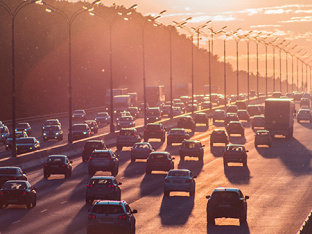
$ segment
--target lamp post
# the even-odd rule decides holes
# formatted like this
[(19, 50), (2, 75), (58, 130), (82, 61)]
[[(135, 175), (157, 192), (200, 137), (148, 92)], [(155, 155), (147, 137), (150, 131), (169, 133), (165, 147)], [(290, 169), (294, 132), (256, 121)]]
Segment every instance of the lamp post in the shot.
[(284, 40), (279, 44), (277, 46), (279, 49), (279, 60), (280, 74), (280, 91), (282, 94), (282, 72), (281, 65), (282, 67), (281, 62), (281, 56), (282, 46), (281, 48), (282, 44), (287, 40)]
[(254, 37), (256, 44), (256, 59), (257, 63), (256, 61), (257, 67), (256, 65), (257, 69), (257, 86), (256, 84), (257, 90), (257, 98), (259, 98), (259, 66), (258, 51), (258, 45), (260, 41), (258, 38), (259, 38), (260, 34), (262, 34), (262, 32), (258, 32), (258, 34)]
[(294, 65), (293, 67), (294, 63), (293, 65), (294, 62), (294, 58), (293, 60), (294, 54), (290, 53), (290, 51), (294, 50), (297, 46), (296, 44), (295, 46), (290, 49), (289, 53), (291, 55), (292, 59), (292, 87), (291, 85), (292, 89), (292, 93), (294, 90), (294, 86), (293, 88), (294, 82)]
[(12, 59), (11, 63), (12, 83), (11, 100), (12, 108), (12, 139), (12, 157), (16, 157), (17, 156), (16, 145), (16, 134), (15, 130), (16, 126), (16, 103), (15, 74), (15, 20), (17, 16), (18, 13), (25, 7), (29, 5), (34, 3), (38, 4), (42, 2), (41, 1), (35, 0), (29, 0), (31, 1), (24, 0), (13, 9), (11, 9), (9, 5), (4, 2), (0, 1), (0, 7), (1, 7), (8, 13), (11, 20), (11, 53)]
[[(299, 62), (298, 64), (299, 60), (298, 56), (295, 56), (297, 60), (297, 64), (296, 62), (297, 68), (297, 91), (299, 91)], [(301, 48), (298, 52), (297, 50), (297, 54), (299, 54), (302, 50)]]
[(248, 36), (253, 32), (252, 30), (250, 31), (246, 34), (244, 36), (247, 40), (246, 39), (247, 51), (247, 88), (248, 104), (250, 100), (250, 80), (249, 75), (250, 77), (249, 62), (249, 50), (250, 38)]
[(268, 92), (267, 81), (268, 77), (267, 76), (267, 50), (269, 43), (265, 42), (265, 40), (272, 34), (268, 34), (262, 41), (264, 43), (266, 52), (266, 57), (265, 62), (266, 60), (265, 64), (266, 74), (266, 83), (265, 87), (267, 88), (265, 88), (266, 92), (266, 97), (268, 96)]
[(306, 51), (301, 57), (302, 57), (301, 61), (302, 65), (302, 92), (304, 92), (304, 82), (303, 79), (304, 81), (303, 67), (304, 63), (303, 58), (307, 53)]
[(196, 27), (191, 27), (197, 35), (197, 47), (199, 48), (200, 33), (201, 35), (200, 29), (203, 29), (208, 26), (209, 23), (211, 23), (211, 20), (207, 21), (207, 22), (203, 24), (198, 26), (199, 27), (194, 28)]
[(54, 12), (60, 15), (65, 19), (68, 24), (68, 42), (69, 54), (68, 63), (69, 61), (68, 70), (68, 75), (69, 73), (68, 81), (69, 85), (68, 83), (69, 111), (69, 126), (68, 139), (68, 143), (72, 143), (73, 142), (72, 133), (72, 73), (71, 75), (72, 71), (71, 50), (71, 37), (72, 25), (77, 16), (87, 11), (92, 11), (93, 9), (93, 5), (98, 4), (99, 4), (101, 0), (97, 0), (92, 2), (90, 7), (84, 7), (74, 12), (70, 17), (63, 11), (53, 6), (51, 6), (44, 2), (43, 3), (48, 6), (45, 11), (49, 13)]
[(241, 31), (241, 28), (238, 28), (237, 30), (233, 32), (233, 36), (234, 34), (237, 38), (235, 39), (236, 43), (236, 68), (237, 72), (236, 70), (237, 86), (237, 99), (239, 95), (239, 69), (238, 54), (239, 53), (238, 50), (238, 44), (240, 39), (242, 39), (237, 35), (239, 34), (237, 34), (240, 29)]
[(279, 39), (278, 36), (275, 40), (270, 43), (272, 45), (273, 55), (273, 79), (272, 77), (273, 81), (273, 92), (275, 92), (275, 47), (274, 42), (275, 42)]
[(100, 17), (104, 19), (108, 22), (109, 28), (109, 45), (110, 53), (109, 51), (110, 59), (110, 114), (111, 118), (110, 125), (110, 133), (114, 133), (115, 132), (114, 123), (114, 115), (113, 88), (113, 64), (112, 59), (113, 61), (112, 54), (112, 28), (118, 17), (124, 14), (131, 14), (131, 10), (136, 8), (137, 6), (137, 4), (135, 4), (121, 12), (117, 12), (119, 13), (114, 17), (110, 18), (106, 17), (106, 15), (98, 13), (93, 12), (95, 11), (88, 13), (93, 16), (95, 15)]
[(285, 51), (286, 57), (286, 93), (288, 93), (288, 82), (289, 84), (288, 79), (288, 61), (287, 57), (288, 51), (287, 53), (286, 49), (291, 43), (290, 41), (283, 49), (284, 53)]
[(228, 36), (229, 36), (223, 29), (222, 31), (224, 34), (224, 104), (226, 108), (227, 104), (227, 97), (226, 82), (226, 42)]

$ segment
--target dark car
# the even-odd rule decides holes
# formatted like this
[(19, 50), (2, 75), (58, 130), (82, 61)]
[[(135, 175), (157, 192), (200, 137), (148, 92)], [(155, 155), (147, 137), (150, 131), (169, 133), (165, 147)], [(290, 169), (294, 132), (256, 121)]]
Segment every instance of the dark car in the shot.
[(129, 107), (128, 110), (130, 112), (131, 116), (138, 118), (139, 116), (139, 111), (138, 107)]
[(196, 124), (205, 124), (207, 127), (209, 124), (209, 120), (206, 114), (204, 113), (196, 113), (194, 117), (194, 120)]
[(23, 138), (19, 138), (16, 142), (16, 146), (17, 152), (18, 154), (23, 153), (25, 153), (38, 150), (40, 149), (40, 142), (34, 137), (27, 137)]
[(88, 165), (88, 169), (89, 175), (93, 175), (96, 171), (110, 171), (113, 176), (117, 176), (119, 167), (119, 162), (118, 155), (116, 155), (111, 151), (113, 150), (94, 150), (90, 157), (90, 159)]
[(85, 143), (82, 154), (82, 161), (84, 162), (89, 161), (90, 156), (94, 150), (103, 150), (107, 149), (106, 145), (105, 145), (103, 140), (90, 140)]
[(16, 126), (16, 131), (25, 131), (29, 137), (30, 136), (31, 136), (32, 129), (29, 123), (18, 123)]
[(194, 120), (191, 116), (186, 115), (188, 116), (183, 116), (178, 118), (177, 127), (178, 128), (190, 129), (192, 132), (196, 132), (195, 131), (196, 124)]
[(250, 116), (247, 110), (238, 110), (237, 113), (237, 115), (240, 121), (243, 120), (247, 121), (248, 123), (250, 120)]
[(236, 113), (228, 113), (227, 112), (226, 117), (224, 121), (224, 125), (227, 126), (229, 122), (234, 121), (239, 121), (239, 119)]
[(162, 117), (160, 108), (158, 107), (150, 107), (152, 108), (148, 108), (148, 110), (146, 112), (146, 119), (147, 123), (153, 123), (153, 122), (161, 120)]
[(151, 152), (147, 160), (146, 167), (146, 173), (149, 174), (153, 171), (155, 170), (158, 171), (169, 171), (170, 169), (174, 169), (174, 164), (173, 159), (175, 158), (170, 156), (172, 155), (170, 153), (165, 151), (166, 152)]
[(241, 122), (237, 121), (230, 121), (228, 125), (226, 126), (226, 130), (228, 134), (228, 135), (235, 134), (240, 134), (243, 138), (244, 134), (244, 127), (243, 127)]
[(248, 152), (243, 145), (235, 144), (228, 144), (225, 149), (223, 156), (224, 167), (225, 166), (227, 166), (229, 162), (234, 162), (243, 163), (243, 166), (247, 166), (247, 152)]
[(109, 114), (106, 112), (100, 112), (98, 113), (97, 113), (95, 117), (95, 121), (99, 124), (110, 124), (111, 119)]
[(88, 125), (89, 124), (82, 123), (80, 124), (74, 124), (72, 127), (72, 136), (73, 140), (81, 139), (83, 138), (90, 137), (91, 135), (91, 130)]
[(51, 174), (64, 174), (65, 178), (71, 177), (72, 171), (72, 161), (70, 161), (66, 155), (50, 155), (46, 160), (43, 166), (43, 170), (44, 178), (48, 178)]
[(166, 130), (162, 123), (148, 123), (145, 128), (144, 131), (144, 141), (146, 142), (151, 138), (157, 138), (161, 140), (163, 143), (165, 140), (166, 134)]
[(86, 118), (86, 114), (85, 110), (75, 110), (74, 112), (73, 110), (72, 116), (73, 120), (85, 120)]
[(226, 146), (229, 142), (229, 137), (226, 130), (222, 129), (214, 129), (211, 134), (210, 139), (210, 147), (212, 148), (215, 143), (224, 143)]
[(44, 131), (46, 126), (50, 126), (59, 125), (61, 128), (61, 124), (59, 120), (57, 119), (49, 119), (45, 121), (42, 125), (42, 134)]
[(95, 133), (94, 134), (98, 133), (99, 127), (97, 123), (97, 121), (93, 120), (85, 120), (84, 123), (86, 123), (89, 127), (91, 131), (91, 133)]
[(201, 103), (201, 107), (202, 111), (204, 109), (208, 109), (212, 106), (211, 105), (210, 101), (205, 101)]
[(36, 206), (37, 198), (36, 188), (32, 186), (31, 185), (28, 181), (20, 180), (10, 180), (5, 182), (0, 191), (0, 208), (5, 207), (6, 207), (10, 204), (21, 205), (26, 205), (28, 209), (29, 209)]
[(87, 204), (91, 203), (95, 200), (99, 199), (104, 200), (121, 200), (121, 190), (119, 186), (123, 183), (118, 183), (115, 177), (111, 176), (93, 176), (87, 185), (86, 196), (86, 202)]
[(238, 109), (242, 109), (246, 110), (247, 109), (247, 105), (245, 100), (238, 100), (237, 99), (236, 104), (238, 108)]
[(203, 146), (199, 140), (184, 140), (182, 143), (179, 153), (180, 154), (180, 158), (183, 162), (186, 156), (192, 157), (196, 157), (200, 160), (203, 160), (204, 153), (204, 149), (202, 149), (206, 146), (204, 144)]
[(258, 106), (256, 105), (248, 105), (247, 110), (250, 116), (261, 115), (261, 112)]
[(311, 124), (312, 118), (312, 117), (310, 109), (299, 109), (297, 116), (297, 122), (300, 123), (300, 121), (309, 121)]
[(247, 222), (247, 204), (246, 200), (249, 199), (249, 196), (244, 196), (240, 189), (234, 188), (229, 188), (219, 187), (215, 189), (211, 195), (205, 196), (208, 200), (207, 205), (207, 224), (215, 224), (215, 218), (223, 218), (221, 217), (230, 218), (239, 218), (240, 224), (241, 225)]
[(168, 172), (168, 173), (165, 179), (164, 188), (164, 194), (165, 196), (169, 196), (171, 191), (182, 191), (189, 192), (190, 196), (194, 196), (195, 194), (195, 188), (196, 186), (194, 178), (197, 176), (193, 176), (192, 172), (190, 170), (186, 169), (173, 169)]
[(118, 134), (116, 144), (117, 150), (122, 150), (122, 149), (124, 146), (131, 147), (136, 143), (141, 141), (142, 140), (141, 136), (135, 128), (122, 128)]
[(10, 134), (9, 128), (5, 125), (0, 125), (0, 141), (3, 142), (4, 145), (6, 141)]
[(185, 139), (189, 139), (189, 134), (185, 132), (185, 129), (181, 128), (172, 128), (167, 135), (167, 145), (170, 146), (173, 144), (171, 143), (182, 143)]
[(9, 167), (0, 167), (0, 189), (6, 181), (11, 180), (27, 180), (27, 177), (24, 171), (19, 167), (7, 166)]
[(300, 103), (300, 107), (306, 107), (310, 108), (310, 100), (307, 98), (301, 98)]
[(225, 121), (226, 115), (225, 111), (224, 110), (220, 110), (219, 109), (215, 110), (215, 111), (213, 115), (213, 123), (214, 125), (216, 121)]
[[(144, 101), (143, 103), (139, 103), (138, 108), (140, 113), (143, 113), (144, 111)], [(149, 106), (148, 102), (147, 104), (146, 102), (146, 110), (148, 110)]]
[(48, 126), (49, 125), (45, 126), (42, 135), (43, 135), (43, 139), (44, 141), (48, 141), (50, 139), (56, 139), (60, 141), (63, 140), (63, 130), (62, 130), (60, 125), (56, 125)]
[(154, 151), (154, 149), (149, 142), (142, 142), (138, 143), (135, 143), (131, 149), (131, 162), (135, 162), (137, 158), (138, 159), (147, 159), (150, 153)]
[(122, 116), (124, 117), (119, 117), (117, 123), (117, 127), (120, 131), (121, 128), (131, 128), (135, 127), (135, 122), (132, 116)]
[[(12, 149), (13, 139), (13, 135), (12, 132), (6, 140), (5, 147), (6, 145), (6, 150), (10, 150)], [(23, 131), (17, 131), (15, 132), (16, 136), (16, 140), (17, 140), (24, 137), (28, 137), (27, 133)]]
[(161, 112), (163, 117), (164, 116), (167, 115), (165, 116), (170, 116), (171, 106), (172, 105), (164, 105), (162, 108)]
[(130, 206), (124, 201), (118, 201), (98, 200), (92, 207), (88, 215), (88, 224), (87, 233), (102, 233), (104, 229), (106, 233), (135, 233), (135, 225), (136, 221), (133, 214), (137, 213), (137, 210), (131, 210)]
[(270, 134), (270, 132), (266, 130), (259, 130), (256, 132), (255, 139), (255, 147), (257, 147), (259, 145), (269, 145), (267, 146), (271, 147), (272, 142)]
[(228, 105), (227, 110), (226, 108), (226, 113), (237, 113), (238, 109), (239, 109), (237, 105)]
[(264, 116), (260, 115), (255, 115), (253, 119), (252, 120), (252, 129), (259, 128), (264, 128), (265, 126), (265, 120)]

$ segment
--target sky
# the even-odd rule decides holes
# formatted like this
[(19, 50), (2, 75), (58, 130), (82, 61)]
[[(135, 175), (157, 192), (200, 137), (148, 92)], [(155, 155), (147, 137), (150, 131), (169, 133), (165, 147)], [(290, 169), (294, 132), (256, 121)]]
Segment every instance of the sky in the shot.
[[(261, 41), (269, 34), (265, 42), (269, 43), (274, 41), (275, 46), (279, 45), (288, 52), (288, 69), (291, 69), (292, 60), (290, 54), (298, 57), (307, 63), (312, 65), (312, 23), (312, 0), (197, 0), (139, 0), (135, 1), (131, 0), (102, 0), (102, 4), (110, 7), (113, 3), (129, 7), (135, 4), (139, 4), (136, 10), (144, 15), (150, 14), (155, 15), (163, 10), (168, 11), (157, 21), (166, 25), (172, 25), (173, 21), (180, 22), (191, 16), (193, 18), (187, 22), (186, 26), (195, 28), (211, 20), (209, 27), (215, 31), (219, 30), (226, 25), (228, 27), (224, 30), (230, 34), (240, 28), (238, 34), (241, 38), (247, 33), (251, 31), (250, 36), (251, 40), (249, 46), (250, 60), (250, 67), (251, 71), (255, 70), (256, 64), (256, 43), (252, 38), (261, 32), (259, 37)], [(238, 44), (239, 70), (247, 70), (247, 42), (239, 39)], [(232, 64), (236, 71), (236, 42), (233, 37), (228, 37), (227, 42), (226, 51), (227, 61)], [(223, 59), (223, 54), (224, 50), (223, 45), (224, 34), (214, 37), (214, 51), (219, 57), (221, 62)], [(265, 44), (259, 43), (259, 51), (260, 73), (265, 74), (263, 63), (265, 62)], [(268, 55), (268, 71), (269, 75), (273, 73), (273, 50), (270, 44), (267, 51)], [(202, 36), (200, 42), (200, 47), (208, 48), (207, 37)], [(282, 49), (282, 69), (286, 70), (286, 54)], [(279, 62), (279, 50), (276, 46), (275, 53), (276, 64)], [(202, 29), (203, 32), (209, 35), (209, 29)], [(187, 31), (181, 30), (181, 34), (187, 34)], [(295, 68), (297, 59), (293, 59)], [(198, 39), (194, 36), (194, 44)]]

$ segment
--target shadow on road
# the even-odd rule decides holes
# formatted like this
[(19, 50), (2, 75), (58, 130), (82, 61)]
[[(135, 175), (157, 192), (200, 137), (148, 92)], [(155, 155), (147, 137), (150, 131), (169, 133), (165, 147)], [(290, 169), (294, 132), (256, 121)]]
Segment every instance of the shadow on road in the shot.
[(250, 176), (250, 171), (248, 167), (249, 166), (231, 165), (227, 165), (229, 166), (224, 167), (224, 171), (225, 175), (229, 181), (230, 182), (233, 184), (249, 184)]
[(138, 177), (144, 174), (145, 174), (146, 170), (146, 160), (142, 159), (138, 159), (134, 162), (129, 163), (125, 170), (124, 171), (124, 176), (128, 178), (133, 178)]
[(234, 135), (234, 134), (230, 136), (229, 135), (229, 139), (230, 143), (235, 144), (240, 144), (244, 145), (246, 143), (246, 139), (245, 137), (241, 137), (241, 135), (236, 135), (238, 134)]
[(202, 170), (204, 162), (201, 160), (196, 159), (198, 158), (190, 157), (186, 156), (184, 161), (179, 160), (178, 169), (188, 169), (192, 172), (194, 176), (198, 176)]
[(140, 195), (143, 196), (157, 196), (163, 193), (164, 180), (167, 174), (167, 172), (163, 172), (153, 171), (152, 174), (145, 174), (145, 175), (140, 185)]
[(218, 146), (214, 146), (217, 144), (213, 144), (215, 145), (211, 148), (211, 152), (214, 157), (222, 157), (224, 152), (225, 148), (224, 144), (222, 142), (222, 145)]
[(196, 125), (196, 132), (205, 132), (209, 130), (209, 127), (205, 125), (201, 125), (200, 124)]

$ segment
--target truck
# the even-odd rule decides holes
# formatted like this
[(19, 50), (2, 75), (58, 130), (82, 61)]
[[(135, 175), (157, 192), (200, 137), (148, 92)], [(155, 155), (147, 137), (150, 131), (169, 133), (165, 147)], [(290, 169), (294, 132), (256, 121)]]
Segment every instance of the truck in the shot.
[[(212, 85), (211, 88), (211, 93), (218, 93), (216, 94), (220, 93), (220, 88), (218, 86)], [(203, 89), (203, 93), (206, 95), (210, 94), (210, 86), (208, 85), (204, 85)]]
[(165, 102), (165, 98), (164, 87), (163, 85), (158, 85), (156, 86), (146, 86), (146, 101), (149, 105), (151, 107), (155, 107), (160, 105)]
[(176, 98), (180, 98), (182, 96), (190, 96), (188, 97), (192, 96), (192, 85), (191, 83), (188, 83), (184, 84), (175, 84), (174, 93), (174, 95)]
[(114, 113), (118, 113), (122, 111), (127, 111), (130, 106), (131, 106), (130, 103), (130, 95), (116, 95), (113, 100), (114, 104)]
[[(117, 88), (112, 90), (113, 96), (113, 97), (117, 95), (126, 95), (128, 91), (128, 88)], [(105, 101), (106, 107), (109, 107), (110, 105), (111, 90), (109, 89), (107, 89), (106, 92)]]
[(130, 104), (131, 106), (135, 106), (135, 108), (138, 104), (138, 96), (136, 92), (132, 92), (134, 93), (128, 93), (128, 94), (130, 97)]
[(279, 135), (283, 135), (287, 138), (291, 138), (293, 135), (293, 124), (294, 122), (293, 117), (294, 113), (295, 105), (292, 99), (291, 99), (270, 98), (265, 100), (265, 129), (269, 131), (270, 131), (271, 136)]

